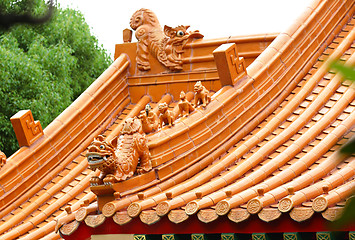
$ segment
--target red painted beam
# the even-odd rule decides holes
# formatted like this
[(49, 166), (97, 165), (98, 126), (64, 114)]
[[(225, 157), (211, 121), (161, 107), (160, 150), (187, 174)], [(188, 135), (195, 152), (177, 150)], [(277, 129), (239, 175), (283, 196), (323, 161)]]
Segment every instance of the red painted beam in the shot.
[(273, 233), (296, 232), (316, 232), (337, 230), (338, 231), (355, 231), (355, 223), (350, 226), (345, 226), (341, 229), (332, 229), (331, 223), (325, 220), (321, 215), (315, 213), (310, 220), (300, 223), (296, 222), (284, 214), (280, 218), (269, 223), (263, 222), (255, 215), (251, 216), (248, 220), (240, 223), (235, 223), (231, 221), (226, 217), (219, 217), (216, 221), (206, 224), (198, 220), (196, 216), (190, 216), (189, 219), (179, 224), (176, 224), (169, 221), (167, 217), (163, 217), (160, 221), (152, 225), (147, 225), (141, 222), (139, 218), (135, 218), (128, 224), (121, 226), (115, 223), (111, 218), (107, 218), (103, 224), (95, 228), (88, 227), (85, 223), (82, 222), (76, 231), (69, 236), (63, 236), (65, 240), (76, 239), (90, 239), (90, 235), (109, 234), (181, 234), (204, 233), (208, 234), (217, 233), (245, 233), (249, 234), (254, 233)]

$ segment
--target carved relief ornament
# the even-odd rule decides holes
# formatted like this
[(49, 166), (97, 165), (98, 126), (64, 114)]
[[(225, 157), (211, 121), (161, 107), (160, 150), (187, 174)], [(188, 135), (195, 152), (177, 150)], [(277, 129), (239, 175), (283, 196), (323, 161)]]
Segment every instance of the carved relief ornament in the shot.
[(156, 211), (152, 210), (145, 210), (147, 211), (142, 211), (140, 215), (139, 216), (141, 221), (146, 224), (149, 225), (151, 225), (155, 223), (160, 220), (160, 218), (157, 214)]
[(202, 222), (207, 223), (209, 223), (217, 219), (218, 217), (218, 216), (215, 211), (216, 210), (210, 209), (203, 209), (199, 211), (197, 215), (199, 220)]
[(120, 225), (122, 225), (126, 224), (132, 220), (132, 218), (128, 216), (127, 212), (116, 212), (113, 216), (113, 218), (114, 222)]
[(79, 226), (79, 222), (75, 220), (71, 222), (63, 225), (60, 229), (60, 234), (63, 235), (67, 236), (72, 234), (72, 233), (76, 231), (76, 230)]

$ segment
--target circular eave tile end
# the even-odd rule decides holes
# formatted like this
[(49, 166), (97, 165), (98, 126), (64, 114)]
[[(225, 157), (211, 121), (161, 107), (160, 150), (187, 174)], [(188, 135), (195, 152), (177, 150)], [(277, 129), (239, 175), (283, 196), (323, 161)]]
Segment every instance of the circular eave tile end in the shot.
[(193, 202), (189, 202), (186, 206), (185, 211), (187, 215), (192, 215), (196, 213), (199, 209), (199, 206), (197, 202), (195, 201), (191, 201)]
[(115, 205), (113, 203), (109, 202), (110, 203), (106, 203), (103, 207), (102, 212), (105, 217), (110, 217), (114, 215), (116, 211)]
[(313, 210), (317, 212), (321, 212), (325, 211), (328, 205), (328, 202), (326, 198), (322, 196), (317, 197), (313, 202), (312, 205)]
[(170, 206), (168, 202), (164, 201), (162, 202), (161, 202), (157, 205), (156, 210), (157, 215), (161, 217), (164, 216), (169, 213), (170, 209)]
[(279, 210), (280, 211), (284, 213), (291, 211), (293, 207), (293, 201), (289, 198), (285, 198), (283, 199), (279, 202), (278, 208)]
[(136, 217), (141, 213), (142, 209), (140, 205), (141, 204), (135, 203), (131, 203), (127, 209), (128, 216), (133, 217), (131, 218)]
[(229, 202), (228, 202), (224, 200), (223, 200), (219, 202), (218, 202), (216, 206), (216, 211), (217, 215), (222, 216), (227, 214), (230, 210), (230, 206)]
[(247, 209), (250, 214), (255, 214), (259, 213), (262, 209), (262, 204), (260, 200), (258, 199), (252, 199), (248, 202), (247, 207)]

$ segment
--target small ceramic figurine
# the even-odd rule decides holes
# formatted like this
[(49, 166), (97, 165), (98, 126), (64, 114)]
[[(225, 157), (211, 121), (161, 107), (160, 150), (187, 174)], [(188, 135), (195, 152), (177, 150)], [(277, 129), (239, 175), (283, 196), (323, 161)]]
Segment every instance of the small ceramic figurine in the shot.
[(0, 170), (6, 163), (6, 159), (7, 159), (5, 154), (1, 151), (0, 152)]
[(157, 115), (152, 111), (151, 112), (151, 107), (148, 103), (145, 107), (145, 108), (146, 109), (141, 111), (139, 116), (137, 117), (141, 120), (142, 124), (142, 130), (147, 134), (153, 132), (157, 130), (159, 126), (159, 119)]
[(139, 174), (146, 172), (152, 169), (150, 158), (150, 154), (145, 134), (143, 134), (140, 120), (136, 118), (128, 118), (125, 122), (122, 130), (120, 136), (115, 138), (109, 142), (105, 141), (103, 136), (99, 136), (89, 145), (87, 154), (86, 155), (89, 166), (89, 168), (93, 170), (100, 169), (100, 176), (93, 176), (90, 181), (92, 186), (105, 184), (106, 185), (125, 180), (130, 177), (136, 172)]
[(183, 91), (181, 91), (180, 96), (180, 100), (178, 104), (179, 110), (179, 116), (187, 117), (190, 112), (194, 111), (194, 107), (192, 105), (189, 101), (187, 101), (185, 92)]
[(200, 105), (202, 105), (202, 107), (206, 107), (206, 106), (211, 100), (210, 96), (209, 95), (209, 91), (202, 85), (201, 81), (198, 81), (194, 86), (195, 97), (194, 100), (194, 106), (195, 108)]
[(173, 114), (169, 109), (168, 111), (168, 106), (165, 102), (163, 103), (159, 103), (158, 105), (158, 109), (160, 113), (159, 117), (160, 123), (160, 128), (162, 128), (163, 124), (166, 125), (168, 125), (170, 127), (174, 125), (174, 119)]

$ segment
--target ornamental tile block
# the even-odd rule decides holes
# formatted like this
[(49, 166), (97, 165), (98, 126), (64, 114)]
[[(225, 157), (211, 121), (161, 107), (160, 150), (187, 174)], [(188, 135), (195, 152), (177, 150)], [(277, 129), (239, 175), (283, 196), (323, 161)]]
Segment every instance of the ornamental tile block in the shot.
[(252, 236), (252, 240), (269, 240), (269, 239), (265, 233), (253, 233)]
[(43, 130), (39, 121), (34, 121), (34, 119), (31, 111), (29, 110), (21, 110), (13, 116), (10, 119), (18, 141), (20, 147), (24, 146), (28, 146), (32, 145), (35, 141), (43, 135)]
[(330, 232), (317, 232), (316, 235), (316, 239), (319, 240), (333, 240), (332, 236)]
[(146, 235), (134, 235), (134, 240), (147, 240)]
[(349, 232), (349, 240), (355, 240), (355, 232)]
[(236, 240), (236, 237), (234, 233), (222, 233), (221, 236), (221, 240)]
[(284, 233), (283, 235), (283, 239), (286, 240), (301, 240), (301, 239), (298, 233)]
[(191, 234), (191, 240), (205, 240), (206, 238), (205, 239), (205, 234)]
[(215, 50), (213, 52), (214, 57), (216, 64), (220, 80), (222, 86), (230, 85), (234, 85), (238, 79), (246, 74), (246, 68), (244, 58), (239, 56), (236, 45), (235, 43), (227, 43), (229, 44), (224, 44), (219, 47)]
[(176, 240), (177, 238), (176, 239), (175, 234), (163, 234), (162, 236), (162, 240)]

